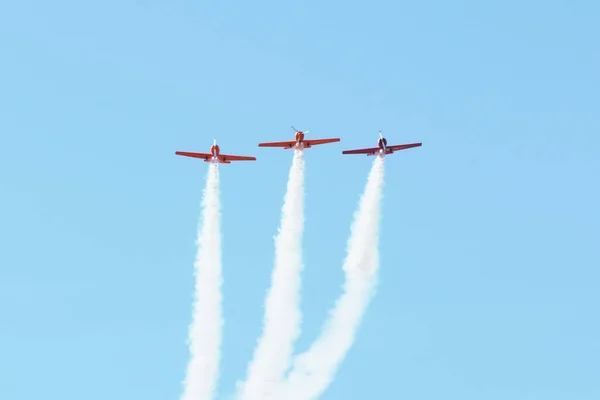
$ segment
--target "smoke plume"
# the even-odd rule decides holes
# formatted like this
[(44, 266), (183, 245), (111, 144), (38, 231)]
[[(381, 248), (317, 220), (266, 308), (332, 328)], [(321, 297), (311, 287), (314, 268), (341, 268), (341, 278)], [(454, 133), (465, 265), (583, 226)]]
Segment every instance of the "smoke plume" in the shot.
[(209, 400), (213, 398), (219, 373), (220, 352), (223, 320), (221, 306), (222, 297), (221, 290), (222, 278), (219, 185), (218, 164), (210, 164), (202, 202), (202, 223), (197, 240), (198, 250), (194, 266), (196, 278), (193, 312), (193, 319), (189, 333), (189, 340), (190, 360), (188, 365), (183, 394), (180, 400)]
[(304, 154), (302, 150), (294, 150), (294, 155), (287, 185), (287, 190), (284, 200), (279, 231), (275, 239), (275, 264), (271, 280), (271, 285), (266, 298), (263, 331), (254, 352), (254, 356), (248, 368), (247, 380), (239, 385), (238, 395), (241, 400), (280, 399), (276, 394), (290, 363), (293, 352), (293, 345), (300, 332), (301, 315), (299, 303), (302, 263), (301, 248), (304, 220)]

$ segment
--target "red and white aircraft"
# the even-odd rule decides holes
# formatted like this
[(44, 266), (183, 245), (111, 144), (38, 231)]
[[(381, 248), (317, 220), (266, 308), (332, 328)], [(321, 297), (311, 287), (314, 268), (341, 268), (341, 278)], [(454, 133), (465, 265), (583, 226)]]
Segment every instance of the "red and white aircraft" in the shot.
[(422, 143), (417, 143), (397, 145), (388, 146), (387, 141), (382, 135), (381, 131), (379, 131), (380, 138), (378, 141), (378, 145), (377, 147), (343, 151), (342, 154), (365, 154), (368, 156), (380, 155), (383, 156), (387, 154), (391, 154), (396, 151), (402, 150), (415, 147), (418, 147), (422, 145)]
[(216, 142), (216, 139), (214, 139), (214, 143), (210, 149), (210, 153), (185, 152), (181, 151), (176, 151), (176, 155), (184, 156), (203, 159), (206, 162), (219, 163), (228, 164), (232, 161), (253, 161), (257, 159), (255, 157), (245, 156), (229, 155), (220, 153), (220, 149)]
[(263, 143), (259, 143), (259, 147), (281, 147), (285, 149), (302, 149), (309, 148), (315, 145), (337, 142), (339, 142), (341, 138), (335, 138), (319, 139), (309, 140), (304, 138), (305, 133), (309, 133), (310, 130), (304, 131), (306, 132), (299, 131), (292, 126), (292, 129), (296, 132), (294, 141), (272, 142)]

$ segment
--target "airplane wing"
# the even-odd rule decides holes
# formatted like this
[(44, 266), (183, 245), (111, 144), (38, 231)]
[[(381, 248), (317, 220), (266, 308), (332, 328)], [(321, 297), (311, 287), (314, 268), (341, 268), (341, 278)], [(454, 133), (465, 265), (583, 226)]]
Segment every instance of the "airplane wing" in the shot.
[(259, 143), (259, 147), (291, 147), (295, 146), (296, 142), (297, 141), (286, 141), (282, 142), (275, 142)]
[(224, 161), (252, 161), (256, 160), (256, 158), (252, 156), (238, 156), (234, 155), (220, 154), (219, 156), (219, 160)]
[(312, 146), (316, 145), (329, 143), (338, 142), (340, 141), (340, 138), (328, 138), (326, 139), (319, 139), (309, 140), (305, 139), (304, 142), (304, 144), (308, 146)]
[(206, 153), (188, 152), (176, 151), (176, 155), (184, 156), (188, 157), (199, 158), (203, 158), (203, 159), (212, 157), (212, 154)]
[(375, 148), (368, 148), (352, 150), (346, 150), (341, 153), (343, 154), (368, 154), (375, 153), (379, 151), (379, 148), (377, 147), (373, 147)]
[(411, 143), (413, 144), (394, 145), (390, 146), (386, 146), (387, 148), (392, 150), (393, 151), (403, 150), (406, 149), (411, 148), (418, 147), (422, 145), (422, 143)]

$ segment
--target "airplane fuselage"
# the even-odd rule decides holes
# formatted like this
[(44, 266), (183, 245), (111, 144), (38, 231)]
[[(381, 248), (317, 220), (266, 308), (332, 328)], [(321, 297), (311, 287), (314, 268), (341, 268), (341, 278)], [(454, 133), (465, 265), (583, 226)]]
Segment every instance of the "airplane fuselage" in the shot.
[(294, 148), (299, 150), (303, 150), (305, 148), (311, 147), (309, 146), (305, 146), (304, 139), (305, 135), (303, 132), (299, 131), (295, 133), (295, 145), (291, 146), (290, 147), (290, 148)]
[(220, 151), (219, 147), (216, 143), (211, 146), (209, 153), (212, 157), (205, 157), (204, 161), (206, 162), (215, 163), (220, 163), (219, 157)]

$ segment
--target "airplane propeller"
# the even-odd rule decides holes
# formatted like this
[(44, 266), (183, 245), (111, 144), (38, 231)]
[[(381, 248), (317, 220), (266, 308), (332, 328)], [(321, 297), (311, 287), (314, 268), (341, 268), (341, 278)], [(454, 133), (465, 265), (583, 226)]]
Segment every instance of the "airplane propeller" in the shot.
[(305, 134), (309, 133), (310, 131), (311, 130), (301, 131), (297, 130), (294, 126), (291, 127), (296, 133), (301, 132)]

